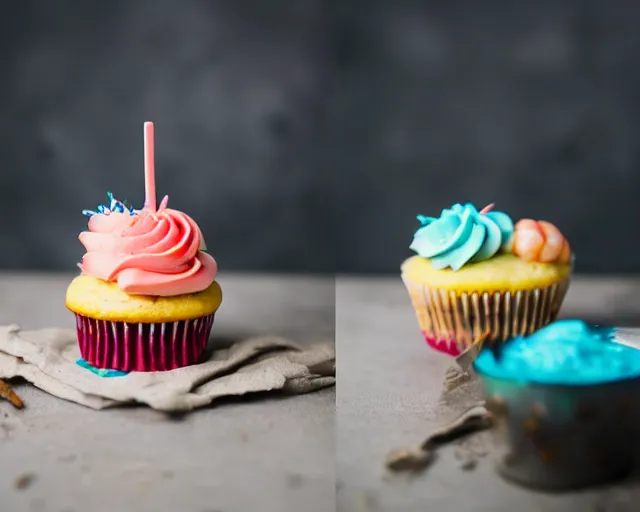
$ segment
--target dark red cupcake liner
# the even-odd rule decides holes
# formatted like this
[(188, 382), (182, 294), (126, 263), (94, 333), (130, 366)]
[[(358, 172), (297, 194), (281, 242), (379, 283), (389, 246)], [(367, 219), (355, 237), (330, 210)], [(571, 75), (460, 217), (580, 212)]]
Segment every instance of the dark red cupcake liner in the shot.
[(94, 367), (128, 372), (133, 371), (141, 372), (166, 371), (198, 363), (207, 346), (208, 340), (214, 321), (215, 313), (189, 320), (161, 323), (134, 323), (99, 320), (76, 314), (77, 337), (82, 358)]
[(460, 349), (454, 339), (448, 338), (440, 338), (432, 336), (431, 334), (423, 330), (422, 333), (428, 345), (432, 348), (436, 350), (447, 354), (451, 356), (457, 357), (461, 353)]

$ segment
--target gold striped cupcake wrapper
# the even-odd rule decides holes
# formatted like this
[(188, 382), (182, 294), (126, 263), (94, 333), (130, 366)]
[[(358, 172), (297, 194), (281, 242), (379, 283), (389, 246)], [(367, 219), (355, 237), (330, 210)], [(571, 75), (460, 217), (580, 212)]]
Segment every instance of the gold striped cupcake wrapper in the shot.
[(559, 311), (569, 287), (570, 276), (549, 286), (527, 290), (487, 292), (459, 292), (426, 286), (422, 283), (403, 279), (409, 293), (422, 331), (436, 339), (454, 339), (460, 351), (464, 351), (476, 339), (489, 331), (488, 342), (503, 341), (515, 336), (530, 334), (557, 319)]

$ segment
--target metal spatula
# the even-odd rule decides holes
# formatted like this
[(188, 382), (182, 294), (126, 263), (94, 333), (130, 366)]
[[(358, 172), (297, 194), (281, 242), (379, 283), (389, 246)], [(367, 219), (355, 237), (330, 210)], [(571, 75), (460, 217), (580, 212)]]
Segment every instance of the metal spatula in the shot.
[[(456, 357), (456, 362), (461, 368), (465, 372), (469, 370), (480, 353), (485, 346), (490, 334), (490, 330), (488, 330), (473, 341), (471, 345), (466, 348), (461, 354)], [(499, 343), (491, 343), (489, 346), (496, 351), (500, 349), (494, 348), (498, 345), (502, 345)]]

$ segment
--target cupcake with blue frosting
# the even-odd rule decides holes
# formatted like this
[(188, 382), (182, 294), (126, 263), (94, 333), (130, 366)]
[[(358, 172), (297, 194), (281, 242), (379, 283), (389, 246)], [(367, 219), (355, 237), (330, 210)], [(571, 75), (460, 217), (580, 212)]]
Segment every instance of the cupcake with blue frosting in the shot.
[(476, 339), (486, 334), (491, 341), (503, 341), (515, 336), (530, 334), (556, 319), (569, 286), (573, 262), (571, 247), (558, 228), (549, 222), (523, 219), (515, 223), (507, 213), (493, 210), (493, 204), (481, 210), (468, 203), (445, 208), (439, 217), (417, 216), (420, 225), (409, 248), (416, 253), (401, 265), (402, 278), (409, 292), (423, 336), (432, 348), (456, 357)]

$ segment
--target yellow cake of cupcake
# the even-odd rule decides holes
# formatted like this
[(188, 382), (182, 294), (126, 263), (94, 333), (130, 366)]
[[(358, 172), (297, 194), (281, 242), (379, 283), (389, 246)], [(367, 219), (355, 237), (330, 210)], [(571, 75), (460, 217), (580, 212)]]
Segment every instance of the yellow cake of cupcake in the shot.
[(427, 283), (433, 286), (458, 292), (464, 292), (471, 290), (487, 292), (498, 291), (512, 291), (533, 289), (548, 286), (566, 279), (571, 274), (571, 265), (539, 262), (528, 262), (511, 253), (501, 253), (486, 261), (467, 265), (458, 271), (435, 269), (429, 260), (418, 256), (414, 256), (405, 261), (401, 268), (403, 275), (409, 280)]
[(67, 290), (66, 299), (66, 307), (77, 314), (96, 319), (117, 322), (125, 322), (160, 323), (187, 320), (206, 316), (214, 313), (220, 306), (222, 299), (222, 292), (219, 284), (215, 281), (204, 290), (199, 292), (170, 297), (142, 295), (132, 295), (125, 292), (114, 282), (108, 282), (89, 275), (79, 275), (72, 281)]
[(439, 218), (417, 216), (421, 224), (414, 236), (411, 248), (417, 255), (409, 258), (401, 265), (402, 278), (409, 292), (424, 338), (433, 348), (456, 356), (475, 339), (488, 332), (491, 340), (505, 340), (513, 336), (530, 333), (556, 319), (569, 285), (573, 259), (569, 243), (559, 230), (549, 222), (524, 219), (515, 224), (507, 214), (493, 210), (493, 205), (479, 211), (471, 204), (457, 204), (450, 208), (443, 210)]

